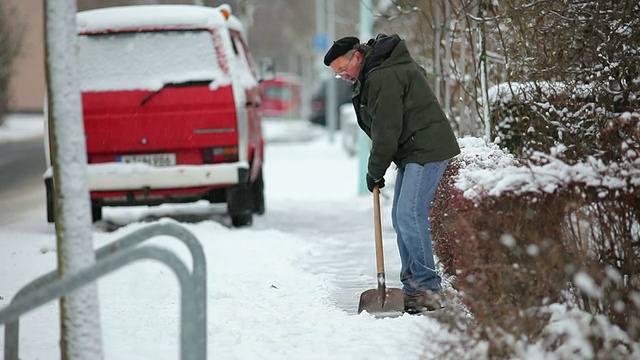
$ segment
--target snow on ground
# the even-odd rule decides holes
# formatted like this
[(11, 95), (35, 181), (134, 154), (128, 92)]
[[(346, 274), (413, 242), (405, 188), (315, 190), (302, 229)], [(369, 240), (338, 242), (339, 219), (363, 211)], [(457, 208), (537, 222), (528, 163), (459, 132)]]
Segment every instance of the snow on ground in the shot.
[(315, 125), (304, 119), (292, 118), (291, 119), (287, 118), (265, 117), (263, 123), (263, 135), (267, 141), (271, 143), (282, 142), (290, 142), (307, 141), (316, 138), (321, 135), (324, 131), (322, 127)]
[[(338, 138), (331, 142), (325, 133), (305, 142), (271, 142), (266, 147), (265, 173), (267, 213), (256, 217), (252, 228), (230, 228), (223, 206), (202, 203), (156, 207), (105, 208), (104, 221), (94, 224), (94, 246), (98, 248), (151, 223), (170, 222), (184, 226), (200, 240), (205, 252), (207, 264), (208, 351), (210, 359), (411, 359), (434, 358), (451, 349), (436, 344), (460, 342), (460, 338), (431, 318), (406, 315), (398, 318), (376, 319), (367, 314), (356, 314), (360, 293), (376, 286), (372, 204), (370, 194), (358, 195), (358, 158), (348, 158)], [(145, 260), (116, 271), (98, 281), (105, 359), (176, 359), (179, 351), (179, 292), (177, 279), (167, 267), (159, 263)], [(45, 222), (44, 202), (29, 219), (0, 229), (0, 308), (7, 306), (17, 291), (29, 281), (56, 268), (56, 250), (54, 227)], [(22, 317), (20, 332), (21, 359), (59, 359), (58, 304), (53, 302)], [(398, 287), (399, 261), (389, 214), (391, 189), (389, 185), (383, 192), (383, 229), (388, 286)], [(145, 243), (169, 248), (190, 264), (190, 256), (184, 245), (170, 237), (157, 237)], [(8, 132), (23, 133), (15, 128), (31, 126), (8, 121), (10, 132), (0, 128), (0, 136), (11, 137)], [(0, 333), (0, 345), (4, 346), (4, 337)]]
[[(480, 343), (474, 349), (464, 348), (470, 341), (444, 327), (433, 318), (407, 315), (398, 318), (376, 319), (367, 314), (356, 314), (360, 293), (376, 286), (371, 195), (358, 195), (358, 158), (347, 156), (341, 135), (330, 136), (314, 127), (314, 136), (304, 127), (265, 122), (265, 133), (270, 140), (266, 148), (265, 172), (267, 213), (256, 217), (252, 227), (239, 229), (231, 227), (223, 205), (200, 202), (193, 204), (104, 209), (104, 220), (93, 225), (94, 247), (98, 248), (153, 223), (172, 223), (186, 228), (196, 236), (203, 246), (207, 263), (208, 355), (212, 359), (486, 359), (486, 344)], [(175, 275), (164, 265), (147, 259), (116, 271), (98, 281), (105, 359), (176, 359), (179, 351), (179, 290)], [(45, 207), (43, 203), (0, 230), (0, 309), (8, 306), (18, 290), (32, 280), (56, 268), (56, 243), (53, 225), (45, 223)], [(611, 346), (630, 345), (629, 353), (639, 354), (640, 345), (606, 320), (563, 305), (550, 304), (551, 320), (544, 332), (555, 339), (565, 339), (554, 352), (548, 352), (543, 340), (535, 344), (514, 343), (518, 359), (591, 359), (590, 331), (606, 335)], [(20, 354), (23, 359), (60, 359), (58, 302), (52, 302), (23, 316), (20, 325)], [(386, 176), (388, 186), (382, 190), (383, 230), (387, 286), (398, 287), (399, 260), (389, 213), (394, 171), (390, 169)], [(42, 136), (42, 117), (35, 115), (11, 115), (0, 129), (0, 144)], [(462, 159), (478, 158), (479, 162), (494, 165), (512, 161), (492, 145), (484, 146), (479, 139), (461, 139)], [(190, 268), (191, 260), (185, 245), (165, 235), (145, 242), (174, 251)], [(496, 179), (519, 179), (501, 171), (485, 172), (483, 184), (494, 184)], [(483, 169), (466, 166), (467, 178)], [(4, 328), (0, 327), (0, 357), (4, 346)], [(450, 290), (449, 279), (445, 277), (444, 286)], [(595, 322), (600, 329), (592, 330)]]

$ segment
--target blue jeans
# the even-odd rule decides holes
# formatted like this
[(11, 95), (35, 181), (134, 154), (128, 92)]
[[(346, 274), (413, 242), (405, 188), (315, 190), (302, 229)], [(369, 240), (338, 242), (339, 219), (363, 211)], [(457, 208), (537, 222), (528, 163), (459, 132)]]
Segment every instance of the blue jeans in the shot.
[(449, 161), (449, 160), (424, 164), (408, 163), (404, 169), (398, 169), (394, 192), (392, 211), (392, 223), (397, 236), (397, 241), (402, 265), (400, 276), (405, 293), (413, 295), (421, 291), (428, 290), (439, 293), (441, 289), (441, 277), (436, 273), (430, 231), (429, 211), (435, 192)]

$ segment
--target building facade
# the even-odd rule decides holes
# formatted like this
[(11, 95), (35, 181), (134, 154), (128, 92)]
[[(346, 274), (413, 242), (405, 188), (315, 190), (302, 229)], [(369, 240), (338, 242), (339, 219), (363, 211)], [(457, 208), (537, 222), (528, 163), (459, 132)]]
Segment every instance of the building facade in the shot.
[(6, 1), (17, 10), (18, 21), (24, 25), (24, 34), (20, 52), (13, 64), (13, 74), (9, 87), (9, 110), (13, 112), (42, 112), (44, 102), (45, 80), (44, 43), (44, 2), (40, 0), (1, 0)]

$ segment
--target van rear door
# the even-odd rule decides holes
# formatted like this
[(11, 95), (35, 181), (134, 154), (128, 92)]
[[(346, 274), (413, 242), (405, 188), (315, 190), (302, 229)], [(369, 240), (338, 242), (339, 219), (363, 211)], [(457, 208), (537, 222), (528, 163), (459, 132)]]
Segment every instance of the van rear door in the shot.
[(156, 165), (203, 164), (203, 150), (213, 146), (238, 147), (238, 130), (233, 93), (225, 57), (219, 50), (219, 44), (214, 30), (207, 29), (189, 30), (171, 30), (151, 29), (147, 31), (127, 31), (93, 34), (81, 34), (79, 41), (79, 62), (85, 130), (89, 163), (118, 162), (145, 162)]

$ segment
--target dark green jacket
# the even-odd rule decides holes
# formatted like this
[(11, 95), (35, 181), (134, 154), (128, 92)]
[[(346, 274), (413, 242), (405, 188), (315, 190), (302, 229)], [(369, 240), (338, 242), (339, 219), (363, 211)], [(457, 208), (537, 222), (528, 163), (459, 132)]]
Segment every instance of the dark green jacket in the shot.
[(368, 163), (368, 174), (376, 180), (382, 178), (392, 161), (401, 168), (410, 163), (422, 164), (450, 159), (461, 152), (450, 124), (428, 83), (425, 70), (413, 60), (404, 41), (396, 35), (388, 36), (380, 35), (374, 42), (370, 41), (364, 60), (354, 87), (352, 99), (360, 128), (373, 140)]

